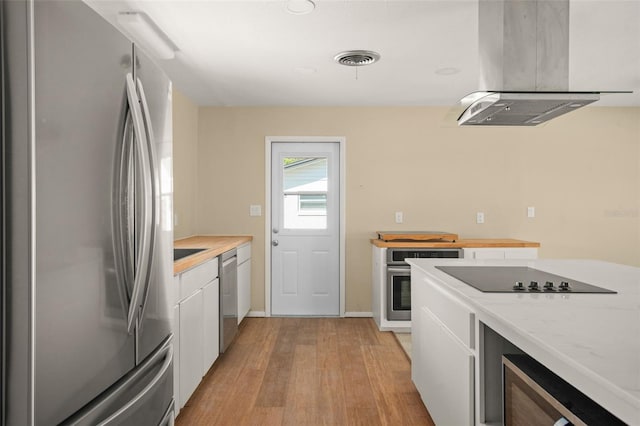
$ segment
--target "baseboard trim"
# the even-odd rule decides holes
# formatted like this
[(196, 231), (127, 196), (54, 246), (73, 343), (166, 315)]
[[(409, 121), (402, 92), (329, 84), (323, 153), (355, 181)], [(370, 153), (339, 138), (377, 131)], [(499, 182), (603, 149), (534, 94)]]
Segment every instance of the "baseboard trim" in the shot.
[(373, 317), (373, 313), (371, 312), (345, 312), (344, 317), (351, 317), (368, 318)]
[(246, 316), (249, 317), (265, 317), (266, 315), (265, 311), (256, 311), (250, 310), (247, 314)]

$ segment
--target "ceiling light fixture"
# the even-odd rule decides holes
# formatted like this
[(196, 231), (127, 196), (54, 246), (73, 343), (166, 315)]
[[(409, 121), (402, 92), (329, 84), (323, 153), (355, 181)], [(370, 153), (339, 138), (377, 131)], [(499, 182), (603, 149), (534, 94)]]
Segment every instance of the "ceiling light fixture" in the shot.
[(315, 8), (315, 3), (310, 0), (288, 0), (286, 3), (286, 10), (290, 13), (296, 15), (302, 15), (311, 13)]
[(157, 58), (166, 60), (175, 58), (175, 53), (178, 49), (151, 19), (145, 14), (141, 12), (131, 11), (127, 11), (118, 13), (117, 21), (125, 33), (133, 39), (133, 41), (139, 44), (151, 54)]

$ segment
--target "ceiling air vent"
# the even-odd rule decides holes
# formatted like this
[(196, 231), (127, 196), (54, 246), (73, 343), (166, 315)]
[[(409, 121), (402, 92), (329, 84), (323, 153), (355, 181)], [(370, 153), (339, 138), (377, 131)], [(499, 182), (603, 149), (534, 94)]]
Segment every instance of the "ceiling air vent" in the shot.
[(354, 50), (350, 51), (345, 51), (338, 54), (333, 59), (338, 63), (342, 65), (349, 66), (363, 66), (372, 64), (376, 62), (380, 59), (380, 55), (376, 52), (364, 50)]

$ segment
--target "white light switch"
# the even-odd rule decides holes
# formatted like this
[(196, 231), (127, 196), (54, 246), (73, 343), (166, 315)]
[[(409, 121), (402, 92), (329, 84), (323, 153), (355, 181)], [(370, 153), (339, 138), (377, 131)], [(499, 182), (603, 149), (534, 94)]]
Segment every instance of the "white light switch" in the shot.
[(250, 205), (250, 216), (262, 216), (261, 205)]
[(476, 220), (477, 224), (483, 224), (485, 220), (484, 213), (482, 212), (477, 212)]
[(402, 222), (403, 224), (403, 212), (402, 212), (398, 211), (400, 212), (395, 212), (395, 223), (401, 224)]
[(178, 223), (178, 214), (176, 213), (174, 213), (174, 227), (178, 225), (179, 221)]
[(527, 208), (527, 217), (530, 218), (534, 218), (535, 216), (535, 207), (531, 206)]

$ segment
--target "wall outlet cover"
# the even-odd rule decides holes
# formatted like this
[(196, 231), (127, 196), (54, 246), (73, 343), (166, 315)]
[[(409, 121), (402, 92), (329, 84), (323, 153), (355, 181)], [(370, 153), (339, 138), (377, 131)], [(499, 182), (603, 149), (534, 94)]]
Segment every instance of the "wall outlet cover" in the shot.
[(527, 217), (530, 218), (534, 218), (535, 216), (535, 207), (532, 206), (527, 208)]
[(395, 212), (395, 223), (396, 223), (400, 224), (403, 223), (403, 212), (397, 211), (399, 212)]
[(261, 205), (250, 205), (250, 216), (262, 216)]

